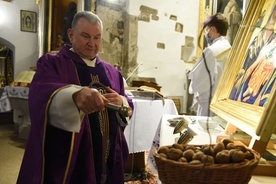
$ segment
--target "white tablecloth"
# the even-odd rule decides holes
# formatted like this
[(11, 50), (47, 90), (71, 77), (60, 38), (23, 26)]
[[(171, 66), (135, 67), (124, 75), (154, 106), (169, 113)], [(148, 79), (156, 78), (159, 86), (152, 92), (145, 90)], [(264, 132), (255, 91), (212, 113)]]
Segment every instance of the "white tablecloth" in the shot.
[(134, 107), (133, 115), (128, 125), (125, 130), (125, 136), (128, 143), (130, 153), (132, 153), (144, 151), (148, 151), (151, 147), (153, 140), (159, 124), (164, 113), (165, 114), (170, 114), (177, 115), (178, 113), (174, 103), (171, 99), (159, 100), (151, 100), (133, 99)]
[(17, 128), (19, 138), (27, 139), (28, 133), (29, 135), (30, 123), (31, 125), (30, 120), (28, 104), (28, 100), (29, 88), (27, 87), (21, 87), (17, 86), (13, 87), (9, 86), (6, 86), (1, 96), (0, 101), (0, 112), (7, 112), (13, 110), (13, 121), (15, 125), (16, 130)]
[(3, 93), (1, 94), (0, 101), (0, 112), (7, 112), (12, 110), (13, 108), (10, 101), (11, 98), (24, 99), (28, 99), (29, 89), (28, 87), (16, 87), (6, 86), (4, 89)]
[[(170, 119), (177, 117), (182, 117), (179, 115), (163, 115), (159, 126), (158, 127), (156, 135), (154, 139), (154, 143), (151, 148), (148, 160), (149, 165), (152, 172), (157, 174), (156, 166), (152, 154), (153, 149), (160, 146), (171, 145), (176, 142), (178, 136), (180, 135), (174, 134), (173, 133), (174, 127), (169, 126), (169, 124), (167, 120)], [(202, 118), (204, 117), (189, 116), (185, 116), (192, 119), (193, 120), (195, 120), (193, 126), (193, 130), (195, 125), (201, 133), (195, 136), (194, 137), (189, 144), (200, 145), (205, 144), (209, 144), (210, 142), (210, 138), (208, 134), (199, 124), (197, 120)], [(251, 180), (250, 180), (249, 184), (262, 184), (260, 183), (269, 184), (275, 183), (276, 179), (276, 177), (258, 176), (252, 176)], [(226, 136), (223, 129), (219, 126), (214, 130), (210, 130), (211, 132), (211, 144), (215, 144), (217, 136), (220, 135)], [(159, 180), (158, 183), (162, 183)]]
[[(186, 116), (186, 117), (191, 119), (194, 123), (189, 125), (189, 127), (190, 127), (199, 133), (198, 135), (194, 136), (192, 140), (188, 143), (191, 144), (197, 145), (208, 144), (215, 144), (217, 136), (219, 135), (228, 136), (224, 133), (224, 129), (218, 125), (215, 129), (210, 129), (211, 136), (209, 136), (209, 135), (206, 130), (205, 130), (199, 125), (198, 120), (200, 119), (204, 119), (207, 117), (193, 116)], [(170, 126), (168, 121), (167, 120), (175, 117), (179, 117), (180, 116), (164, 115), (162, 118), (159, 142), (160, 140), (160, 146), (170, 145), (174, 143), (173, 141), (177, 142), (177, 138), (179, 138), (180, 134), (173, 134), (174, 127)]]

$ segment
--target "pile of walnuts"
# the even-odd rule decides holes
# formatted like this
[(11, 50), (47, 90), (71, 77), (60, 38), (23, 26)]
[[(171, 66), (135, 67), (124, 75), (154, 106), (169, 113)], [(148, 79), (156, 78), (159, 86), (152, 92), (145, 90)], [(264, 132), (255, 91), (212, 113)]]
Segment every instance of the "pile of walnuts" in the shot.
[(235, 163), (239, 163), (253, 159), (254, 159), (254, 154), (243, 145), (235, 145), (233, 141), (229, 139), (223, 139), (222, 141), (214, 145), (201, 145), (203, 146), (188, 145), (174, 144), (170, 146), (163, 146), (158, 149), (158, 155), (165, 158), (176, 161), (184, 163), (195, 164), (200, 164), (204, 163), (209, 165), (212, 164), (222, 164)]

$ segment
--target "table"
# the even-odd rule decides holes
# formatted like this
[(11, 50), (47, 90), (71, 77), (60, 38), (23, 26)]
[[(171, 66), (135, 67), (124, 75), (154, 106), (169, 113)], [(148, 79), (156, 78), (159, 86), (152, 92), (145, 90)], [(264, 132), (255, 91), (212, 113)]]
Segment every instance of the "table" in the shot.
[[(177, 117), (182, 117), (179, 115), (172, 115), (164, 114), (161, 120), (157, 130), (156, 135), (154, 138), (152, 147), (151, 148), (148, 160), (148, 163), (152, 172), (156, 174), (157, 174), (156, 166), (152, 154), (153, 149), (160, 146), (171, 145), (176, 142), (176, 140), (179, 135), (175, 134), (173, 134), (173, 129), (175, 128), (170, 126), (167, 120), (170, 119)], [(199, 128), (196, 130), (200, 130), (200, 134), (196, 135), (189, 143), (190, 144), (199, 145), (206, 144), (210, 144), (210, 140), (211, 140), (211, 144), (215, 144), (216, 142), (216, 137), (220, 135), (223, 136), (228, 136), (224, 133), (224, 129), (219, 126), (212, 132), (211, 133), (211, 139), (209, 139), (209, 136), (207, 132), (199, 125), (198, 120), (204, 117), (190, 116), (185, 116), (193, 121), (192, 129)], [(276, 177), (260, 176), (252, 176), (251, 180), (250, 180), (249, 184), (256, 184), (267, 183), (265, 184), (275, 183), (276, 179)], [(158, 183), (162, 183), (159, 180)]]
[[(131, 153), (137, 152), (148, 151), (151, 146), (151, 141), (153, 138), (159, 123), (163, 114), (172, 114), (177, 115), (178, 113), (173, 100), (169, 99), (158, 100), (138, 99), (133, 99), (134, 107), (135, 109), (128, 125), (125, 130), (125, 134), (129, 147)], [(14, 111), (14, 115), (13, 119), (15, 124), (18, 129), (18, 133), (20, 138), (27, 138), (29, 130), (31, 124), (29, 114), (28, 101), (29, 87), (14, 87), (6, 86), (1, 96), (0, 101), (0, 112)]]
[(163, 114), (168, 114), (177, 115), (178, 113), (176, 107), (172, 99), (155, 100), (133, 99), (134, 109), (133, 114), (131, 118), (129, 123), (124, 132), (129, 148), (129, 152), (132, 153), (147, 151), (151, 148), (152, 142)]
[(27, 99), (28, 99), (29, 89), (28, 87), (15, 87), (8, 86), (4, 87), (4, 90), (1, 96), (0, 101), (0, 112), (7, 112), (12, 110), (11, 101), (10, 103), (10, 98)]
[[(229, 136), (224, 133), (224, 129), (218, 125), (215, 129), (210, 129), (211, 137), (207, 132), (207, 131), (202, 128), (199, 124), (198, 120), (204, 119), (207, 117), (199, 116), (184, 116), (191, 120), (192, 124), (189, 124), (189, 127), (198, 132), (199, 135), (194, 136), (192, 140), (188, 143), (191, 144), (197, 145), (206, 144), (215, 144), (217, 136), (221, 135), (224, 136)], [(164, 115), (162, 118), (160, 132), (160, 136), (159, 140), (160, 142), (160, 146), (169, 145), (171, 145), (173, 140), (176, 142), (179, 137), (179, 134), (173, 134), (174, 127), (170, 126), (167, 120), (176, 117), (182, 117), (180, 116)]]
[(30, 127), (30, 120), (28, 104), (28, 99), (29, 89), (28, 87), (10, 86), (6, 86), (0, 98), (0, 112), (8, 112), (12, 110), (13, 110), (13, 121), (15, 124), (16, 130), (17, 128), (19, 138), (27, 139)]

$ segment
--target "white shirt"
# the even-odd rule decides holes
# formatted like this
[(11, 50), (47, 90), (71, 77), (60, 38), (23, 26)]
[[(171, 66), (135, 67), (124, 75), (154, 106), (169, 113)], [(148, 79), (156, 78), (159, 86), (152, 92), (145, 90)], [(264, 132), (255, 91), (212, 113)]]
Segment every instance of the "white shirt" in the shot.
[(189, 88), (189, 93), (198, 96), (198, 101), (201, 106), (204, 103), (209, 102), (209, 97), (210, 85), (212, 85), (212, 96), (214, 93), (222, 73), (225, 66), (225, 62), (217, 62), (217, 60), (215, 56), (230, 48), (231, 46), (230, 44), (224, 36), (221, 36), (213, 41), (212, 45), (206, 48), (203, 52), (205, 56), (207, 65), (210, 73), (211, 79), (210, 78), (205, 65), (203, 56), (196, 62), (194, 66), (189, 73), (188, 78), (192, 80), (191, 81)]

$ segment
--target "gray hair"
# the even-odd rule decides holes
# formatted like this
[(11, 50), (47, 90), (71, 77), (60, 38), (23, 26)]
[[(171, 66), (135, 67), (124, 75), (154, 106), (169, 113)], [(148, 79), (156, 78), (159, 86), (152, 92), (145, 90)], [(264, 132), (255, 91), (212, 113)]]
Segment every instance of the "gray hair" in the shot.
[(103, 29), (103, 24), (101, 20), (98, 16), (98, 15), (95, 14), (90, 11), (81, 11), (76, 13), (72, 22), (72, 28), (74, 28), (79, 20), (79, 19), (83, 18), (90, 22), (91, 23), (99, 23), (99, 24), (101, 28), (102, 31)]

